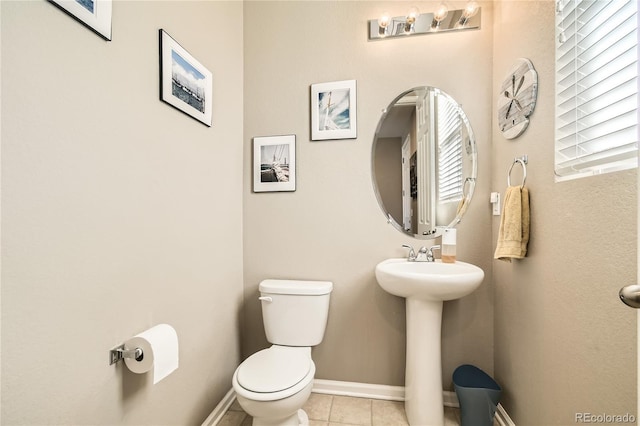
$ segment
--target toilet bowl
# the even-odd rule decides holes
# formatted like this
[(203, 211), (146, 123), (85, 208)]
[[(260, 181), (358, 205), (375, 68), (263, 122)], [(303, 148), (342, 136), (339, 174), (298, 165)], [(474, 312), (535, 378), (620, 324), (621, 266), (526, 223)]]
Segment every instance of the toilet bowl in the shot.
[(315, 372), (315, 365), (311, 358), (310, 347), (287, 347), (275, 345), (269, 348), (256, 353), (243, 362), (233, 375), (233, 386), (239, 403), (246, 412), (254, 418), (253, 426), (274, 425), (290, 425), (295, 426), (308, 424), (308, 418), (301, 408), (310, 396)]
[(308, 418), (302, 407), (311, 394), (316, 367), (311, 357), (311, 348), (322, 341), (327, 321), (330, 294), (333, 286), (331, 282), (317, 281), (282, 280), (264, 280), (259, 286), (261, 297), (263, 319), (267, 340), (273, 345), (250, 356), (237, 368), (233, 376), (232, 383), (238, 402), (245, 412), (253, 417), (253, 426), (295, 426), (308, 424)]

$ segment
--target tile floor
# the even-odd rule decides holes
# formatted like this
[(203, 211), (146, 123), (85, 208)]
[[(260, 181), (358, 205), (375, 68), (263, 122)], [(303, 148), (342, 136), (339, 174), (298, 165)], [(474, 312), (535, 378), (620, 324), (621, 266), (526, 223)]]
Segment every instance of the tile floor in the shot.
[[(391, 401), (312, 393), (309, 399), (303, 408), (309, 416), (309, 426), (353, 426), (357, 425), (376, 426), (408, 426), (403, 402)], [(243, 411), (236, 400), (220, 420), (219, 426), (251, 426), (252, 418)], [(460, 426), (459, 409), (445, 407), (445, 426)]]

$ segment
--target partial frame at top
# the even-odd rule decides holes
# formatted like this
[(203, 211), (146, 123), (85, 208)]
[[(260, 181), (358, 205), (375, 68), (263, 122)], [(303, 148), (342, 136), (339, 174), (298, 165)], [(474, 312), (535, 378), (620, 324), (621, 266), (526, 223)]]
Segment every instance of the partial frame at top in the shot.
[(53, 4), (57, 6), (62, 10), (89, 28), (108, 41), (112, 40), (112, 0), (48, 0)]

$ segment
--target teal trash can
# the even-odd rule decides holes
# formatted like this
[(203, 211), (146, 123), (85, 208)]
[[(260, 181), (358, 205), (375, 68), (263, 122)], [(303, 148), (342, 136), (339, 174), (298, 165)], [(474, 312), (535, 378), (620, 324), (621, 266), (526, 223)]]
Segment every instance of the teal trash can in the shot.
[(461, 365), (453, 372), (453, 381), (455, 390), (460, 404), (461, 416), (461, 426), (492, 426), (496, 408), (500, 398), (501, 392), (501, 388), (490, 376), (480, 369), (472, 365)]

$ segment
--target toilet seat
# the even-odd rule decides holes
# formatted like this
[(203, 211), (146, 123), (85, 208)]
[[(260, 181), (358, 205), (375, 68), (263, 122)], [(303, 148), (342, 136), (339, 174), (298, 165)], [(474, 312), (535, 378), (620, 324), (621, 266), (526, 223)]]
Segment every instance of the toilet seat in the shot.
[(248, 399), (259, 401), (266, 401), (286, 398), (298, 392), (304, 388), (312, 381), (315, 374), (315, 365), (311, 359), (309, 347), (290, 347), (274, 345), (272, 347), (260, 351), (250, 356), (236, 369), (233, 379), (234, 388), (237, 393)]
[(239, 366), (237, 380), (242, 387), (252, 392), (269, 393), (281, 391), (289, 388), (300, 382), (308, 373), (311, 365), (311, 359), (306, 352), (293, 347), (273, 346), (271, 348), (259, 351), (248, 358)]

